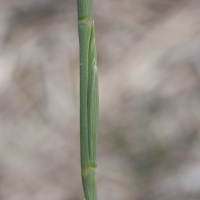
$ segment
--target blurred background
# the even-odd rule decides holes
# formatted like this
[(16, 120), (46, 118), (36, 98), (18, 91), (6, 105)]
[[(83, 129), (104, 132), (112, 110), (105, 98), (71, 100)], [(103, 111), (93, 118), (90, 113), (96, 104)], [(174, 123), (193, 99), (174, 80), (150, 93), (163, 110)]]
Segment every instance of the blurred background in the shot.
[[(200, 0), (94, 0), (94, 12), (99, 70), (100, 108), (100, 118), (98, 160), (98, 200), (200, 200)], [(0, 0), (0, 200), (84, 200), (80, 174), (79, 121), (79, 55), (76, 0)]]

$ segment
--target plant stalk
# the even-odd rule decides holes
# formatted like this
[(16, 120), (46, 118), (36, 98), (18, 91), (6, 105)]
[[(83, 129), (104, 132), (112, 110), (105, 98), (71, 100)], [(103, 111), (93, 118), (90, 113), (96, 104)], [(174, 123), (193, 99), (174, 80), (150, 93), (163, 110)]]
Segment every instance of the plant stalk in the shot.
[(99, 107), (98, 86), (98, 80), (97, 59), (95, 39), (94, 25), (93, 18), (93, 0), (77, 0), (78, 10), (78, 25), (79, 35), (80, 57), (80, 134), (81, 156), (81, 171), (83, 188), (86, 200), (97, 200), (97, 183), (96, 179), (97, 157), (97, 146), (98, 124)]

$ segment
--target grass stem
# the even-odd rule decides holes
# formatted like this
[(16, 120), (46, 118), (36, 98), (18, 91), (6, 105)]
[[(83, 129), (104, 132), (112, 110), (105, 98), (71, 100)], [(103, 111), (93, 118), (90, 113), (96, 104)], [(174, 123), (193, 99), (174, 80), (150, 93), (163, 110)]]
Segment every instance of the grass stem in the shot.
[(95, 39), (94, 23), (93, 18), (93, 0), (77, 0), (78, 10), (78, 19), (79, 35), (80, 57), (80, 133), (81, 155), (81, 171), (83, 187), (86, 200), (97, 200), (97, 186), (96, 179), (97, 157), (97, 146), (98, 124), (99, 107), (98, 86), (98, 80), (97, 59)]

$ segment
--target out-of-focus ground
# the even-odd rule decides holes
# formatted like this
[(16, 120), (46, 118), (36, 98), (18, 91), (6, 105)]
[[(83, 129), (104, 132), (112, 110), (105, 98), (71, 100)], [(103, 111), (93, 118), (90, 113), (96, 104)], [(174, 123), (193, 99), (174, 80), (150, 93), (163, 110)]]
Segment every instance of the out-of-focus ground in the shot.
[[(98, 164), (98, 200), (200, 200), (200, 0), (94, 0), (94, 13), (99, 69), (100, 107), (99, 147)], [(83, 194), (80, 176), (79, 138), (79, 59), (76, 0), (0, 0), (0, 200), (83, 200)]]

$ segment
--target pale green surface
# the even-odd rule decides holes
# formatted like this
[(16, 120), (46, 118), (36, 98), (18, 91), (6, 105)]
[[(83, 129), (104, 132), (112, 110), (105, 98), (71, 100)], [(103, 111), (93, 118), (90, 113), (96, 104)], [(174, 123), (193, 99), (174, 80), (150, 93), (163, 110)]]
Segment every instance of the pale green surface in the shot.
[(99, 110), (98, 105), (98, 81), (97, 60), (95, 40), (94, 26), (93, 17), (93, 4), (92, 0), (78, 0), (78, 9), (79, 31), (80, 55), (80, 121), (81, 153), (81, 160), (82, 182), (86, 200), (96, 200), (97, 198), (96, 174), (97, 160), (97, 145), (98, 123), (98, 114)]

